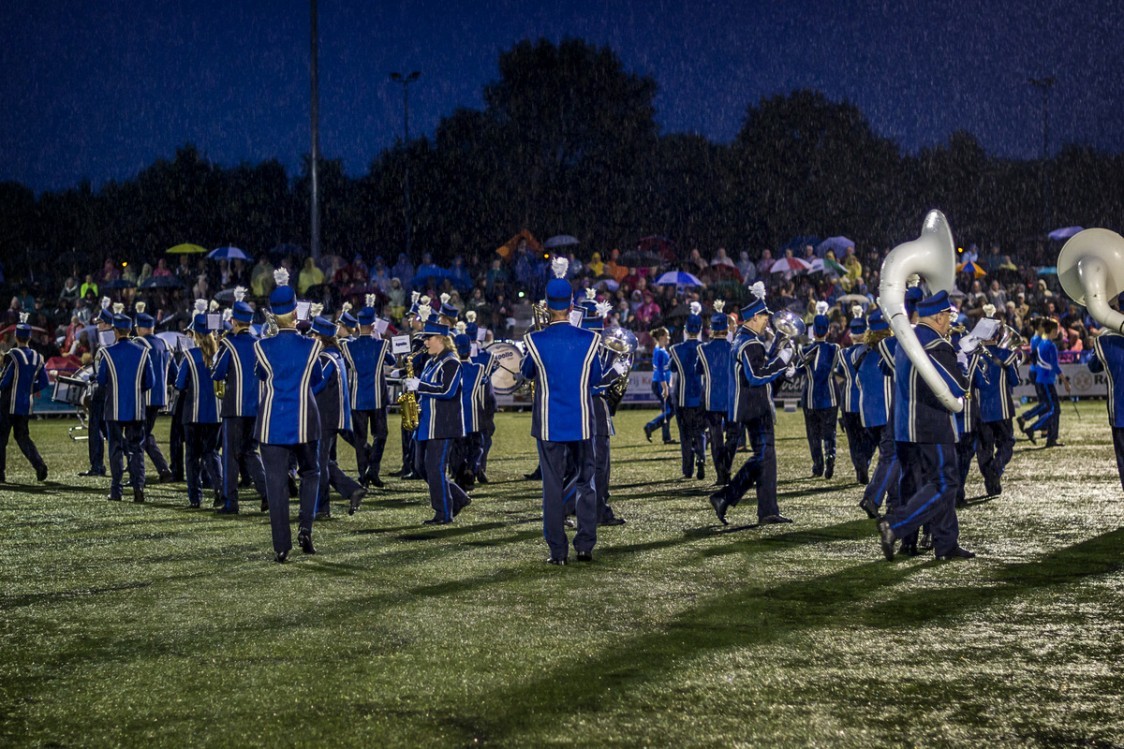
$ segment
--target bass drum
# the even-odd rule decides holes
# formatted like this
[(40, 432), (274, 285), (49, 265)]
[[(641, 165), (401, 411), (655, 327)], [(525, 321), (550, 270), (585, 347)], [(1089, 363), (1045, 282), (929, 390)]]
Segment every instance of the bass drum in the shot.
[(495, 341), (484, 349), (493, 355), (494, 367), (490, 379), (494, 392), (498, 395), (508, 395), (513, 393), (519, 388), (523, 381), (520, 371), (520, 364), (524, 355), (522, 350), (512, 341)]

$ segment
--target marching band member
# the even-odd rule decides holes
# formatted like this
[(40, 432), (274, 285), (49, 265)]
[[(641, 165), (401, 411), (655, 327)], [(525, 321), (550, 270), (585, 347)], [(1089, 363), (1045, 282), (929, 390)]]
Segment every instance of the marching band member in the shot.
[[(904, 348), (899, 346), (895, 355), (894, 417), (898, 459), (902, 467), (901, 503), (879, 521), (880, 543), (887, 560), (893, 560), (897, 540), (911, 536), (923, 525), (929, 524), (937, 559), (967, 559), (976, 556), (959, 545), (959, 531), (955, 503), (958, 480), (955, 420), (915, 369)], [(967, 394), (968, 384), (957, 362), (957, 353), (948, 339), (951, 308), (947, 292), (941, 291), (917, 303), (919, 319), (916, 329), (918, 341), (955, 398)]]
[(651, 434), (658, 429), (662, 429), (663, 444), (672, 444), (670, 432), (670, 422), (673, 412), (671, 393), (670, 355), (668, 351), (669, 334), (666, 328), (660, 327), (651, 331), (651, 337), (655, 345), (652, 356), (653, 373), (651, 383), (652, 391), (660, 402), (660, 413), (644, 426), (645, 437), (651, 442)]
[(255, 342), (256, 372), (261, 384), (256, 433), (261, 449), (266, 476), (266, 493), (270, 511), (271, 531), (276, 563), (285, 563), (292, 546), (289, 512), (289, 465), (291, 459), (296, 458), (300, 480), (299, 492), (298, 543), (306, 554), (316, 554), (312, 541), (312, 529), (319, 484), (319, 467), (316, 443), (320, 436), (320, 419), (313, 391), (323, 379), (319, 361), (320, 345), (317, 340), (299, 335), (296, 328), (296, 297), (285, 268), (274, 271), (276, 285), (268, 300), (279, 333)]
[(858, 483), (865, 485), (869, 482), (869, 468), (875, 446), (867, 438), (867, 432), (862, 423), (860, 404), (860, 391), (856, 361), (865, 357), (869, 350), (864, 340), (867, 329), (867, 324), (860, 307), (856, 305), (853, 309), (853, 317), (849, 324), (852, 345), (846, 348), (840, 348), (838, 352), (835, 373), (843, 377), (841, 392), (841, 412), (840, 421), (848, 441), (848, 450)]
[(731, 345), (727, 339), (728, 317), (724, 312), (725, 304), (724, 300), (716, 300), (713, 305), (714, 312), (710, 320), (710, 338), (699, 346), (697, 368), (702, 378), (702, 400), (712, 458), (716, 472), (716, 486), (722, 486), (729, 483), (733, 455), (726, 455), (725, 443), (737, 439), (736, 426), (731, 434), (727, 432), (728, 426), (735, 423), (726, 421), (730, 398)]
[(483, 408), (480, 421), (481, 449), (478, 462), (475, 468), (475, 480), (484, 484), (489, 482), (486, 474), (487, 462), (495, 431), (495, 414), (498, 409), (496, 398), (491, 379), (497, 365), (495, 358), (490, 351), (477, 347), (479, 328), (476, 321), (477, 313), (472, 310), (465, 312), (466, 324), (466, 334), (473, 343), (473, 347), (477, 349), (476, 353), (472, 356), (472, 360), (482, 366), (483, 388)]
[(877, 446), (879, 457), (871, 480), (867, 483), (859, 505), (871, 519), (877, 519), (884, 499), (889, 508), (896, 506), (899, 500), (898, 490), (901, 471), (897, 458), (892, 402), (894, 382), (892, 363), (895, 355), (897, 342), (892, 336), (889, 324), (879, 309), (875, 308), (867, 317), (866, 350), (859, 353), (853, 361), (860, 392), (858, 402), (862, 426), (866, 433), (865, 442)]
[(206, 485), (214, 489), (214, 507), (223, 508), (223, 476), (218, 452), (220, 435), (218, 402), (211, 370), (217, 350), (217, 344), (208, 327), (207, 301), (197, 299), (194, 316), (187, 329), (192, 335), (196, 346), (186, 351), (177, 373), (174, 387), (180, 391), (184, 405), (182, 418), (185, 432), (185, 471), (189, 505), (194, 508), (200, 507), (205, 478)]
[[(91, 390), (87, 426), (87, 444), (90, 467), (77, 475), (85, 477), (105, 475), (104, 451), (107, 434), (104, 413), (107, 393), (98, 387), (96, 378), (91, 378)], [(93, 324), (87, 327), (85, 331), (92, 359), (96, 363), (99, 351), (103, 348), (100, 336), (114, 330), (114, 316), (110, 309), (111, 300), (107, 297), (101, 299), (101, 307)]]
[(550, 550), (549, 563), (564, 566), (568, 561), (568, 541), (565, 530), (564, 485), (568, 468), (576, 472), (578, 530), (573, 541), (579, 561), (592, 561), (597, 536), (598, 508), (593, 474), (595, 462), (591, 441), (593, 433), (593, 387), (602, 380), (601, 360), (598, 355), (599, 337), (596, 333), (568, 324), (573, 294), (570, 282), (564, 279), (569, 265), (565, 258), (555, 257), (552, 261), (553, 277), (546, 286), (546, 304), (551, 321), (545, 328), (528, 333), (525, 339), (527, 353), (520, 365), (521, 375), (535, 382), (531, 432), (538, 444), (539, 465), (542, 471), (544, 536)]
[(734, 355), (735, 389), (733, 393), (732, 418), (748, 429), (752, 454), (729, 484), (710, 496), (710, 502), (720, 522), (727, 526), (726, 511), (738, 504), (751, 485), (756, 487), (758, 520), (759, 524), (790, 523), (790, 519), (780, 514), (776, 496), (776, 462), (774, 428), (775, 417), (771, 393), (772, 382), (793, 371), (790, 366), (794, 351), (787, 346), (781, 346), (773, 358), (767, 354), (764, 334), (771, 315), (763, 296), (756, 296), (741, 311), (744, 342)]
[[(411, 352), (404, 356), (410, 358), (415, 375), (423, 371), (428, 355), (426, 351), (422, 334), (424, 323), (421, 314), (424, 308), (427, 320), (432, 312), (430, 297), (413, 291), (411, 306), (404, 316), (405, 325), (411, 336)], [(415, 432), (403, 429), (401, 435), (403, 455), (402, 468), (395, 475), (407, 479), (421, 479), (424, 467), (414, 465), (415, 451)], [(401, 367), (393, 372), (394, 376), (405, 375), (405, 368)]]
[(459, 315), (459, 309), (450, 304), (451, 294), (447, 293), (442, 293), (439, 298), (440, 300), (440, 306), (438, 316), (440, 323), (447, 326), (452, 330), (458, 319)]
[[(1124, 488), (1124, 335), (1111, 331), (1107, 329), (1096, 337), (1093, 344), (1093, 357), (1088, 360), (1089, 370), (1094, 373), (1104, 373), (1107, 379), (1107, 404), (1109, 419), (1120, 480)], [(1120, 307), (1121, 296), (1117, 296), (1116, 301)]]
[(456, 353), (461, 363), (461, 403), (464, 425), (464, 436), (454, 440), (452, 448), (451, 474), (455, 483), (468, 493), (473, 487), (482, 448), (482, 437), (480, 429), (484, 406), (484, 388), (483, 365), (472, 361), (472, 341), (465, 332), (467, 325), (463, 322), (458, 322), (454, 339)]
[(1035, 317), (1030, 320), (1034, 333), (1030, 340), (1027, 358), (1029, 378), (1035, 389), (1036, 404), (1022, 414), (1015, 418), (1020, 432), (1026, 433), (1025, 426), (1027, 422), (1033, 423), (1043, 413), (1048, 409), (1049, 404), (1044, 385), (1039, 382), (1038, 375), (1039, 368), (1038, 357), (1038, 348), (1044, 338), (1043, 329), (1045, 318)]
[(404, 380), (405, 389), (417, 393), (419, 404), (419, 421), (415, 436), (415, 469), (423, 469), (434, 514), (433, 518), (423, 522), (428, 525), (442, 525), (450, 523), (471, 501), (465, 492), (446, 477), (452, 441), (464, 435), (464, 419), (460, 394), (462, 374), (460, 362), (453, 352), (453, 345), (449, 328), (441, 323), (429, 321), (432, 310), (426, 305), (418, 311), (423, 321), (422, 337), (428, 359), (419, 376)]
[(34, 395), (49, 384), (42, 355), (28, 346), (32, 332), (28, 312), (20, 312), (20, 321), (15, 327), (15, 346), (6, 353), (0, 376), (0, 483), (6, 482), (6, 463), (7, 447), (10, 433), (14, 431), (17, 444), (24, 455), (35, 470), (37, 481), (46, 481), (48, 474), (48, 468), (30, 435), (29, 421), (33, 411)]
[[(607, 395), (607, 389), (620, 377), (628, 375), (626, 371), (622, 374), (624, 363), (616, 368), (617, 354), (604, 347), (599, 347), (602, 369), (609, 377), (593, 388), (593, 426), (591, 444), (594, 456), (594, 485), (597, 501), (599, 526), (617, 526), (626, 524), (626, 520), (618, 516), (607, 502), (610, 495), (611, 437), (615, 435), (612, 410)], [(604, 319), (611, 310), (611, 302), (597, 302), (591, 298), (583, 304), (584, 309), (582, 323), (584, 329), (600, 334), (604, 327)], [(571, 491), (576, 502), (577, 489), (576, 485), (577, 471), (572, 472), (572, 481), (568, 481), (565, 491), (568, 501)]]
[(839, 354), (840, 348), (837, 344), (827, 342), (826, 338), (829, 328), (829, 321), (826, 316), (827, 302), (817, 302), (817, 313), (813, 321), (814, 342), (801, 349), (797, 368), (804, 368), (805, 385), (803, 401), (805, 420), (812, 461), (812, 476), (832, 479), (834, 470), (836, 439), (836, 419), (838, 411), (838, 401), (833, 374)]
[(700, 344), (699, 337), (702, 329), (701, 306), (700, 302), (692, 302), (685, 326), (686, 340), (671, 346), (669, 350), (671, 368), (676, 375), (675, 400), (675, 414), (679, 431), (681, 455), (681, 467), (684, 478), (691, 478), (693, 474), (700, 480), (705, 476), (706, 449), (705, 442), (705, 425), (702, 410), (702, 381), (698, 371), (699, 348)]
[(169, 371), (172, 357), (166, 343), (154, 334), (155, 319), (145, 312), (147, 306), (145, 302), (141, 301), (135, 304), (136, 337), (132, 340), (137, 344), (148, 348), (154, 375), (154, 385), (146, 393), (145, 410), (146, 416), (144, 449), (156, 469), (161, 482), (170, 482), (173, 477), (167, 461), (160, 448), (154, 433), (154, 427), (159, 414), (168, 404)]
[(1035, 442), (1034, 433), (1043, 430), (1046, 434), (1046, 447), (1061, 447), (1065, 445), (1059, 442), (1060, 412), (1060, 403), (1057, 391), (1057, 383), (1059, 379), (1069, 390), (1069, 381), (1058, 363), (1058, 354), (1055, 340), (1060, 336), (1060, 329), (1056, 320), (1047, 319), (1042, 322), (1042, 337), (1037, 350), (1037, 383), (1042, 385), (1042, 394), (1044, 398), (1044, 409), (1033, 423), (1021, 429), (1031, 442)]
[(108, 500), (121, 501), (123, 474), (127, 463), (134, 502), (141, 503), (145, 501), (145, 468), (143, 447), (145, 414), (145, 391), (153, 386), (154, 378), (148, 350), (132, 343), (129, 337), (133, 327), (133, 321), (126, 315), (119, 313), (113, 316), (114, 343), (100, 349), (95, 364), (98, 387), (104, 391), (105, 417), (109, 440), (111, 486)]
[(212, 373), (213, 381), (224, 383), (220, 414), (221, 418), (222, 462), (222, 491), (223, 505), (218, 511), (224, 514), (237, 514), (239, 510), (239, 476), (244, 470), (249, 476), (252, 484), (259, 496), (261, 511), (268, 511), (265, 471), (255, 434), (260, 382), (254, 373), (256, 336), (251, 332), (254, 310), (244, 300), (247, 289), (236, 286), (231, 314), (232, 331), (219, 341), (217, 358)]
[(333, 456), (338, 435), (352, 430), (352, 415), (349, 398), (350, 388), (346, 363), (337, 340), (338, 324), (319, 315), (323, 305), (313, 304), (310, 313), (313, 317), (311, 332), (318, 338), (321, 347), (319, 357), (323, 377), (319, 386), (314, 389), (320, 420), (320, 435), (318, 443), (319, 485), (316, 515), (330, 517), (330, 489), (334, 489), (349, 501), (349, 515), (355, 514), (367, 490), (341, 470)]
[[(372, 485), (380, 488), (385, 485), (380, 476), (381, 463), (388, 436), (386, 367), (394, 365), (394, 358), (390, 350), (390, 341), (380, 338), (376, 332), (376, 294), (368, 294), (365, 299), (366, 303), (355, 319), (359, 326), (359, 334), (356, 338), (340, 343), (340, 351), (347, 363), (349, 371), (349, 403), (359, 481), (364, 487)], [(368, 433), (372, 440), (368, 444)]]
[[(963, 409), (955, 415), (958, 438), (957, 445), (957, 460), (959, 475), (959, 486), (957, 492), (956, 503), (958, 507), (966, 506), (966, 481), (970, 470), (971, 462), (977, 452), (978, 413), (977, 400), (971, 397), (965, 397)], [(966, 380), (973, 391), (972, 384), (977, 378), (980, 368), (980, 350), (979, 341), (975, 336), (963, 334), (963, 327), (952, 331), (950, 341), (958, 351), (957, 359)], [(921, 544), (922, 548), (930, 548), (925, 544)]]
[(1019, 380), (1018, 365), (1021, 352), (1001, 347), (998, 343), (1000, 328), (992, 338), (979, 346), (982, 356), (973, 381), (973, 391), (978, 402), (978, 413), (976, 458), (989, 496), (1002, 494), (1001, 478), (1012, 455), (1015, 442), (1012, 423), (1014, 408), (1012, 389)]

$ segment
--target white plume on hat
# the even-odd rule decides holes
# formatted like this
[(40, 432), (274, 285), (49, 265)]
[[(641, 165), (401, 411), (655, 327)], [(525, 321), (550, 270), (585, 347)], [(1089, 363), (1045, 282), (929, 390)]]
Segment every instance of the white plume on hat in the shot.
[(863, 317), (864, 312), (862, 306), (858, 304), (854, 304), (851, 309), (852, 318), (859, 318)]
[(102, 309), (108, 309), (111, 303), (111, 299), (108, 297), (102, 297), (100, 304)]
[(590, 301), (596, 301), (596, 289), (590, 287), (585, 290), (586, 299)]
[(750, 291), (760, 300), (765, 300), (766, 296), (766, 291), (764, 283), (759, 280), (750, 286)]
[(421, 295), (419, 291), (415, 290), (411, 292), (411, 304), (417, 304), (419, 301)]
[(427, 295), (423, 295), (418, 298), (418, 303), (422, 306), (427, 307), (431, 305), (431, 298)]
[(986, 303), (981, 307), (985, 317), (989, 318), (993, 317), (996, 311), (996, 306), (990, 303)]
[(113, 303), (112, 307), (113, 313), (118, 315), (123, 314), (125, 305), (119, 302), (117, 303)]
[(194, 314), (203, 314), (207, 312), (208, 305), (207, 300), (203, 299), (197, 299), (194, 303)]
[(824, 315), (829, 308), (829, 304), (825, 301), (821, 300), (815, 304), (815, 309), (816, 315)]
[(19, 312), (19, 320), (20, 324), (28, 324), (30, 317), (30, 312)]
[(713, 308), (715, 313), (723, 313), (725, 306), (725, 301), (720, 299), (714, 301)]
[(465, 317), (467, 322), (471, 323), (476, 321), (477, 317), (477, 314), (475, 310), (470, 310), (465, 313)]
[(604, 318), (608, 316), (611, 311), (613, 306), (612, 303), (606, 300), (607, 301), (601, 301), (596, 303), (596, 309), (598, 316)]
[(289, 274), (288, 270), (282, 267), (275, 270), (273, 275), (276, 286), (281, 286), (288, 285), (289, 281)]
[(314, 318), (320, 316), (323, 310), (324, 306), (322, 303), (312, 303), (309, 307), (309, 317)]
[(377, 301), (377, 294), (372, 293), (365, 295), (365, 302), (366, 306), (370, 307), (374, 307)]
[(341, 307), (341, 315), (349, 312), (353, 307), (350, 302), (344, 302)]
[(920, 274), (914, 273), (907, 277), (906, 283), (908, 287), (918, 286), (921, 282), (921, 278)]
[(243, 302), (245, 298), (247, 291), (245, 287), (240, 286), (236, 286), (233, 293), (233, 298), (235, 302)]
[(702, 310), (702, 306), (700, 302), (696, 301), (692, 301), (689, 306), (690, 314), (697, 316), (701, 314)]
[(555, 256), (551, 262), (551, 267), (555, 278), (564, 278), (568, 270), (569, 262), (567, 258), (559, 256)]
[(443, 306), (447, 305), (451, 297), (449, 293), (442, 293), (439, 298), (442, 305)]
[(223, 310), (222, 319), (224, 323), (228, 322), (232, 319), (233, 313), (233, 308), (227, 308)]
[(424, 322), (428, 320), (432, 314), (432, 307), (427, 303), (426, 303), (419, 306), (418, 314), (418, 318)]
[(140, 314), (144, 313), (147, 305), (144, 301), (139, 301), (134, 305), (135, 313)]
[(454, 328), (457, 334), (464, 334), (466, 331), (467, 323), (460, 321), (455, 324)]
[(209, 311), (213, 313), (218, 311), (220, 308), (220, 304), (215, 300), (211, 300), (209, 307)]

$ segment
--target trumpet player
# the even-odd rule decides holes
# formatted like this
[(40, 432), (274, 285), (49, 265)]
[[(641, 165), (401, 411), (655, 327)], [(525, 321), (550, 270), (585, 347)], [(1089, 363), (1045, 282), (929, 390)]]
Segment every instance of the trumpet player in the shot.
[(1003, 328), (999, 328), (991, 339), (982, 343), (980, 349), (982, 356), (973, 384), (974, 397), (978, 402), (979, 421), (976, 434), (976, 459), (985, 482), (986, 492), (991, 496), (999, 495), (1002, 491), (1001, 478), (1012, 455), (1015, 442), (1012, 423), (1014, 408), (1012, 389), (1019, 380), (1018, 365), (1020, 356), (1018, 350), (1003, 347), (1000, 343), (1000, 335)]
[(749, 440), (753, 453), (729, 484), (710, 496), (710, 502), (720, 522), (728, 525), (727, 511), (738, 504), (750, 486), (756, 487), (758, 524), (789, 523), (790, 519), (780, 514), (776, 494), (776, 462), (774, 428), (775, 417), (771, 393), (771, 384), (785, 375), (792, 376), (794, 372), (791, 363), (794, 353), (789, 344), (781, 344), (774, 356), (768, 356), (765, 333), (771, 314), (762, 295), (752, 299), (741, 311), (744, 343), (733, 354), (734, 383), (732, 418), (749, 430)]
[(208, 327), (207, 304), (205, 300), (197, 300), (194, 315), (187, 329), (193, 337), (195, 347), (186, 351), (177, 373), (175, 384), (185, 402), (182, 416), (185, 433), (185, 470), (189, 505), (194, 508), (200, 508), (204, 483), (214, 490), (214, 508), (224, 508), (222, 493), (222, 470), (219, 455), (220, 420), (214, 380), (211, 369), (217, 350), (217, 344)]
[(217, 512), (224, 514), (237, 514), (239, 510), (239, 476), (244, 471), (249, 475), (251, 482), (259, 497), (261, 511), (269, 510), (266, 495), (266, 476), (255, 433), (255, 426), (258, 414), (258, 398), (259, 380), (254, 374), (256, 337), (250, 329), (255, 310), (244, 300), (247, 289), (236, 286), (231, 314), (231, 332), (219, 341), (218, 352), (211, 375), (215, 382), (223, 382), (223, 393), (220, 406), (222, 455), (222, 505)]
[[(923, 525), (929, 524), (937, 559), (967, 559), (976, 556), (959, 545), (959, 531), (955, 503), (959, 480), (957, 460), (955, 419), (916, 369), (904, 346), (898, 346), (895, 355), (894, 426), (898, 459), (902, 467), (901, 500), (878, 524), (882, 550), (888, 561), (894, 558), (897, 540), (912, 538)], [(953, 396), (959, 398), (968, 394), (968, 383), (958, 363), (956, 351), (947, 337), (951, 326), (951, 305), (946, 291), (939, 292), (917, 303), (918, 323), (915, 330), (923, 355), (928, 358)]]
[[(608, 385), (604, 381), (593, 388), (593, 430), (591, 444), (594, 455), (594, 484), (597, 500), (599, 526), (618, 526), (626, 523), (625, 519), (617, 515), (608, 503), (610, 482), (611, 450), (611, 437), (615, 435), (613, 420), (613, 409), (609, 403), (608, 389), (618, 378), (627, 376), (625, 365), (617, 353), (604, 346), (599, 351), (602, 368), (609, 376)], [(604, 321), (611, 309), (611, 303), (588, 300), (584, 305), (582, 324), (584, 329), (600, 334), (604, 327)], [(573, 471), (574, 481), (567, 483), (567, 496), (571, 490), (570, 484), (576, 484), (577, 472)], [(572, 489), (576, 498), (576, 485)]]
[(861, 308), (856, 306), (849, 327), (852, 345), (838, 350), (835, 373), (843, 378), (840, 394), (840, 423), (847, 438), (849, 455), (859, 485), (869, 484), (869, 468), (876, 444), (871, 442), (862, 421), (861, 406), (861, 387), (857, 371), (859, 364), (871, 351), (866, 342), (867, 324)]

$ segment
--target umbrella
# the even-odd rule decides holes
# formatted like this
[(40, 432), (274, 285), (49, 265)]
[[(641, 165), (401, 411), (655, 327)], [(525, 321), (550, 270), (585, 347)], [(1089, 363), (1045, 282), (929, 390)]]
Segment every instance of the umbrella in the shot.
[(849, 247), (853, 247), (855, 243), (845, 236), (840, 235), (829, 237), (818, 244), (815, 248), (816, 254), (822, 258), (828, 250), (833, 250), (837, 255)]
[(135, 283), (125, 278), (118, 278), (102, 283), (100, 287), (103, 290), (119, 290), (137, 287)]
[(224, 304), (232, 304), (234, 300), (234, 288), (227, 288), (219, 291), (212, 296), (213, 300)]
[(166, 254), (202, 254), (208, 252), (205, 248), (199, 245), (187, 243), (181, 243), (166, 250)]
[(638, 250), (634, 250), (623, 253), (620, 257), (619, 264), (628, 267), (649, 267), (662, 265), (664, 261), (662, 257), (651, 252)]
[(667, 272), (661, 275), (655, 282), (658, 285), (693, 286), (698, 287), (705, 286), (697, 277), (690, 273), (677, 270)]
[(145, 289), (162, 289), (185, 288), (185, 284), (175, 276), (171, 275), (151, 276), (141, 283), (140, 288)]
[(833, 260), (817, 257), (810, 263), (810, 272), (815, 273), (829, 273), (841, 276), (846, 274), (846, 269), (841, 265)]
[[(0, 337), (4, 336), (15, 331), (17, 325), (14, 324), (3, 327), (0, 331)], [(42, 334), (48, 332), (44, 329), (37, 326), (31, 326), (31, 332)]]
[(439, 286), (447, 279), (453, 278), (448, 270), (435, 266), (430, 266), (424, 268), (410, 280), (410, 287), (417, 289), (423, 288), (431, 284)]
[(552, 249), (562, 247), (573, 246), (579, 244), (579, 240), (571, 235), (557, 235), (549, 238), (543, 243), (543, 247), (547, 249)]
[(305, 253), (305, 249), (299, 245), (288, 243), (282, 243), (271, 248), (267, 253), (272, 257), (280, 258), (287, 256), (303, 256)]
[(207, 255), (208, 259), (217, 260), (245, 260), (247, 261), (251, 259), (244, 251), (239, 248), (231, 246), (225, 246), (214, 249)]
[(976, 262), (970, 261), (961, 264), (957, 266), (957, 271), (963, 273), (971, 273), (974, 278), (980, 278), (986, 276), (987, 272)]
[(949, 292), (949, 296), (953, 298), (966, 298), (967, 294), (959, 289), (956, 288)]
[(510, 259), (521, 241), (524, 241), (529, 249), (536, 252), (540, 252), (543, 248), (541, 244), (528, 230), (523, 229), (495, 250), (504, 259)]
[(1046, 266), (1038, 268), (1037, 273), (1038, 276), (1057, 275), (1057, 270), (1056, 266)]
[(867, 305), (871, 304), (870, 298), (864, 295), (858, 294), (847, 294), (837, 298), (836, 302), (840, 304), (862, 304)]
[(599, 280), (594, 284), (594, 288), (614, 292), (618, 290), (620, 285), (615, 279), (608, 277)]
[(770, 273), (792, 272), (801, 273), (808, 271), (811, 267), (810, 263), (800, 258), (792, 257), (784, 257), (774, 262), (770, 269)]
[(1068, 239), (1083, 230), (1083, 227), (1079, 226), (1070, 226), (1052, 230), (1048, 235), (1048, 239), (1056, 241), (1063, 241)]

